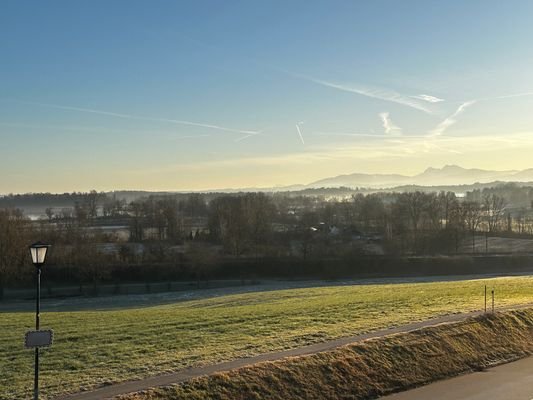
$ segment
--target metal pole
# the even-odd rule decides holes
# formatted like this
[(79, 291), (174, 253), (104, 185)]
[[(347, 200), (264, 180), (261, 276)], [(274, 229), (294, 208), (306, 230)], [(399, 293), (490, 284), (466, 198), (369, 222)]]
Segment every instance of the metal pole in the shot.
[(484, 310), (486, 314), (487, 311), (487, 287), (485, 284), (484, 291)]
[[(34, 384), (34, 400), (38, 400), (39, 396), (39, 349), (37, 346), (35, 349), (35, 361)], [(36, 312), (36, 330), (38, 331), (40, 328), (40, 283), (41, 269), (37, 267), (37, 281)]]
[(494, 296), (495, 292), (493, 288), (492, 293), (492, 313), (494, 313), (494, 307), (495, 309), (494, 304)]

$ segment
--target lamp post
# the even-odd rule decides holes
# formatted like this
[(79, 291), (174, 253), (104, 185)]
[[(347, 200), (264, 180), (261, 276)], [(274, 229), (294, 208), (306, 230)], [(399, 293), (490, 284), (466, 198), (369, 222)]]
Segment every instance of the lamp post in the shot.
[[(48, 249), (50, 245), (40, 242), (36, 242), (29, 247), (33, 263), (36, 268), (36, 278), (37, 276), (36, 285), (36, 331), (39, 331), (40, 327), (40, 283), (41, 269), (45, 262)], [(38, 400), (39, 396), (39, 348), (35, 346), (35, 363), (34, 386), (34, 400)]]

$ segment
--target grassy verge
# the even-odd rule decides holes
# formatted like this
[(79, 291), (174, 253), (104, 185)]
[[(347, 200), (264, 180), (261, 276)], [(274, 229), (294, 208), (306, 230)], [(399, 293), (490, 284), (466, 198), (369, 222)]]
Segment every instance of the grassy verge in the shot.
[(123, 400), (190, 400), (211, 399), (215, 400), (294, 399), (371, 399), (397, 391), (425, 384), (432, 381), (484, 368), (523, 357), (533, 353), (533, 309), (477, 317), (461, 323), (427, 328), (419, 331), (366, 341), (360, 344), (346, 346), (329, 352), (261, 364), (194, 380), (183, 384), (119, 397)]
[[(55, 342), (52, 348), (43, 351), (41, 359), (41, 380), (43, 399), (60, 393), (75, 392), (109, 383), (135, 379), (181, 369), (274, 351), (425, 319), (438, 315), (475, 310), (483, 308), (483, 288), (485, 284), (495, 288), (497, 306), (532, 302), (533, 277), (515, 277), (482, 280), (403, 284), (339, 286), (240, 294), (153, 307), (104, 311), (56, 312), (48, 313), (44, 309), (41, 318), (42, 329), (53, 328)], [(33, 352), (23, 349), (24, 332), (34, 327), (34, 313), (0, 313), (0, 399), (21, 399), (30, 397), (33, 375)]]

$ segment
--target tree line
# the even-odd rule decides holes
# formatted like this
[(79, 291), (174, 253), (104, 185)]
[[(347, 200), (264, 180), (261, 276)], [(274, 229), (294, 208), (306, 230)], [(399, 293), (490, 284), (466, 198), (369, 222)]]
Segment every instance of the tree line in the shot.
[[(27, 245), (37, 239), (53, 243), (50, 263), (60, 271), (57, 278), (66, 281), (96, 286), (99, 282), (125, 278), (122, 271), (136, 265), (145, 277), (163, 266), (178, 276), (196, 279), (208, 279), (213, 270), (226, 261), (244, 259), (261, 260), (292, 259), (301, 262), (338, 259), (355, 260), (361, 256), (458, 254), (470, 240), (474, 250), (478, 234), (533, 234), (533, 221), (528, 207), (511, 207), (505, 191), (488, 189), (478, 192), (470, 192), (459, 198), (452, 192), (422, 192), (357, 194), (343, 198), (263, 193), (163, 195), (151, 195), (128, 202), (116, 197), (92, 192), (74, 197), (70, 212), (49, 209), (45, 219), (31, 221), (17, 208), (0, 208), (0, 296), (4, 286), (30, 280), (32, 270), (28, 268)], [(122, 235), (105, 227), (111, 223), (122, 224)]]

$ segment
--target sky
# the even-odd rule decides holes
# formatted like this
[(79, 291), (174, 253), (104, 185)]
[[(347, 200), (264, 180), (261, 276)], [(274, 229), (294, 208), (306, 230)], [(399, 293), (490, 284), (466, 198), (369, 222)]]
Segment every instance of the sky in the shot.
[(285, 186), (353, 172), (417, 174), (427, 168), (455, 164), (465, 167), (503, 170), (533, 168), (533, 30), (531, 1), (400, 1), (161, 1), (51, 1), (5, 0), (0, 3), (0, 193), (136, 189), (143, 190), (193, 190)]

